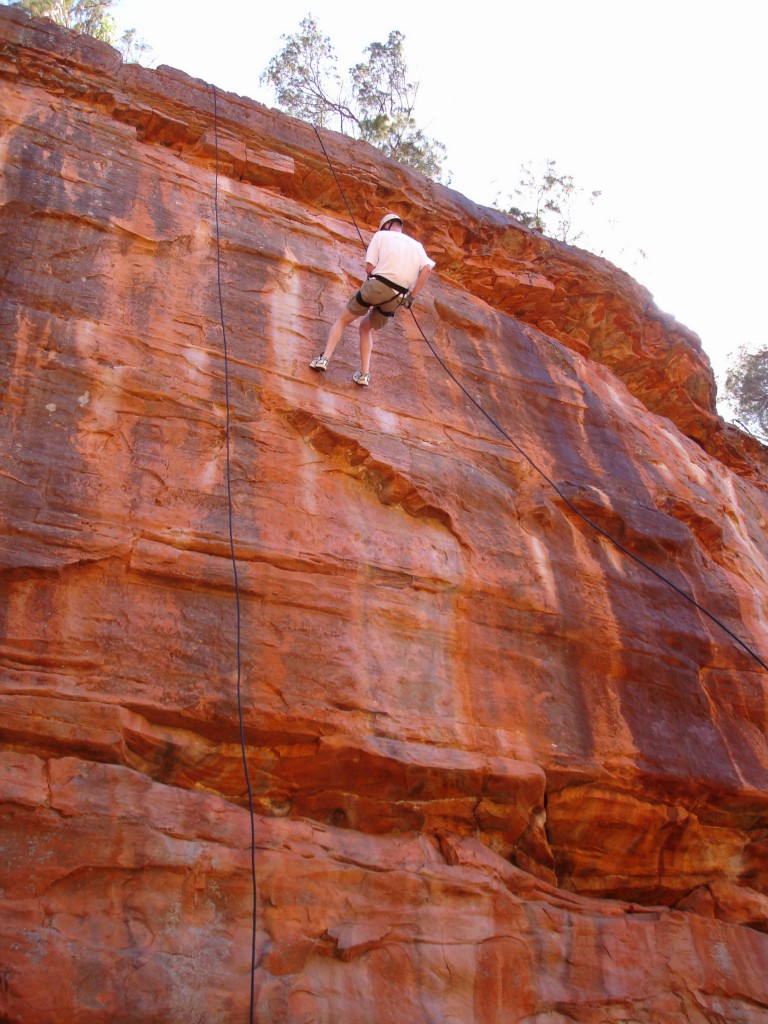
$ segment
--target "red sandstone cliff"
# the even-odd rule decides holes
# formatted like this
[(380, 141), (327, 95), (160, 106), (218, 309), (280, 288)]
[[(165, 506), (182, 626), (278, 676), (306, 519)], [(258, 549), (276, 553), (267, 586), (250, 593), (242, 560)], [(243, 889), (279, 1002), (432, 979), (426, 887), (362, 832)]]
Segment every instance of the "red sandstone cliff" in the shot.
[[(260, 1022), (378, 1024), (765, 1022), (768, 1018), (767, 673), (722, 629), (588, 527), (465, 399), (404, 315), (377, 341), (372, 389), (356, 389), (354, 331), (322, 379), (306, 368), (361, 270), (362, 249), (312, 129), (245, 99), (219, 94), (222, 290), (229, 343), (234, 527), (242, 606), (243, 710), (254, 801), (258, 891), (256, 1017)], [(28, 1024), (246, 1021), (251, 932), (250, 828), (238, 735), (234, 585), (228, 545), (223, 351), (215, 270), (213, 88), (173, 70), (124, 67), (110, 48), (0, 8), (0, 253), (3, 411), (0, 461), (2, 513), (0, 1021)], [(445, 362), (577, 508), (708, 609), (766, 660), (766, 452), (715, 416), (713, 378), (696, 337), (656, 309), (645, 289), (602, 260), (543, 238), (385, 160), (369, 147), (329, 133), (323, 139), (364, 232), (391, 206), (409, 217), (439, 266), (416, 313)]]

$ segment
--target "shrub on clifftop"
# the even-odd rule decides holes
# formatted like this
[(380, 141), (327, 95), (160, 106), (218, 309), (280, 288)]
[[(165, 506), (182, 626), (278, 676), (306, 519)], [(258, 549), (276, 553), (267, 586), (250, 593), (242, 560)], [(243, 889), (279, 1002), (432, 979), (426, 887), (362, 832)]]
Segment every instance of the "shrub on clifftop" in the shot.
[(34, 16), (48, 19), (74, 32), (87, 35), (105, 42), (119, 49), (125, 61), (140, 62), (149, 55), (150, 47), (145, 43), (137, 38), (135, 29), (128, 29), (119, 38), (116, 22), (109, 12), (116, 0), (5, 0), (5, 4), (25, 11)]
[(443, 176), (444, 144), (428, 138), (416, 124), (413, 115), (419, 83), (408, 82), (404, 53), (404, 35), (398, 31), (390, 31), (386, 43), (372, 42), (365, 51), (369, 58), (349, 69), (349, 77), (345, 81), (337, 73), (335, 52), (329, 37), (323, 36), (313, 16), (309, 15), (302, 20), (298, 33), (282, 36), (286, 46), (271, 59), (260, 80), (273, 87), (278, 107), (288, 113), (321, 127), (335, 127), (341, 132), (369, 142), (390, 157), (437, 181)]

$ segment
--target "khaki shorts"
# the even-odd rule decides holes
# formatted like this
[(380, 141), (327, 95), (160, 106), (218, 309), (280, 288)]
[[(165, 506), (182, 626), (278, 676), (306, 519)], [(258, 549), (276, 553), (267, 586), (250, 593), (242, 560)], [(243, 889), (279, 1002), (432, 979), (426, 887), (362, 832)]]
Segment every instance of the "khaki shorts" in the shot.
[(371, 314), (371, 324), (374, 330), (380, 330), (392, 318), (384, 314), (394, 312), (402, 302), (402, 295), (387, 285), (373, 278), (368, 278), (358, 292), (368, 305), (364, 305), (357, 300), (357, 292), (347, 303), (347, 310), (357, 316), (363, 316), (370, 308)]

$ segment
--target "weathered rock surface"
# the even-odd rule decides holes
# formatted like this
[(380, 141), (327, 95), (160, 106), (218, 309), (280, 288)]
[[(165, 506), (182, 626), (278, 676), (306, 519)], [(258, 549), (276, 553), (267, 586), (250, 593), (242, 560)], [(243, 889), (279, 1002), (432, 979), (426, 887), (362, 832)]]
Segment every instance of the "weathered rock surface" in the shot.
[[(361, 271), (362, 249), (313, 130), (248, 100), (217, 95), (222, 298), (228, 343), (233, 519), (242, 620), (242, 710), (255, 813), (257, 896), (256, 1020), (267, 1022), (520, 1022), (765, 1022), (768, 1018), (768, 793), (765, 670), (727, 631), (585, 523), (580, 512), (705, 608), (765, 661), (768, 496), (765, 452), (715, 416), (712, 375), (695, 336), (655, 309), (647, 291), (604, 261), (545, 239), (332, 133), (322, 138), (365, 234), (386, 206), (410, 216), (438, 266), (416, 315), (442, 359), (516, 442), (510, 446), (447, 377), (407, 315), (377, 338), (372, 389), (355, 389), (353, 331), (323, 378), (306, 369)], [(0, 7), (0, 254), (3, 411), (0, 462), (2, 522), (0, 1020), (25, 1024), (242, 1020), (248, 1016), (251, 927), (251, 832), (238, 729), (236, 603), (228, 530), (226, 410), (214, 208), (216, 177), (213, 88), (173, 70), (124, 67), (113, 50)]]

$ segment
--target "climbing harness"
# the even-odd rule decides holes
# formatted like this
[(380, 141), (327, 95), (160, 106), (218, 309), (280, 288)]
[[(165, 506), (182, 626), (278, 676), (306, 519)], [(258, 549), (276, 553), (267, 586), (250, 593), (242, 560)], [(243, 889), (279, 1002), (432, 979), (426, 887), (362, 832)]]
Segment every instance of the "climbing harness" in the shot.
[[(626, 547), (617, 539), (578, 509), (563, 491), (529, 455), (523, 448), (481, 405), (454, 374), (441, 357), (421, 327), (412, 309), (407, 307), (421, 336), (443, 369), (475, 407), (514, 448), (543, 479), (571, 511), (621, 552), (661, 581), (722, 629), (749, 655), (764, 669), (768, 672), (768, 664), (760, 658), (755, 651), (716, 616), (668, 578)], [(322, 140), (317, 126), (313, 126), (322, 149), (362, 244), (365, 248), (365, 242), (349, 205), (338, 177)]]
[[(379, 313), (385, 317), (390, 318), (394, 317), (397, 310), (404, 302), (406, 296), (408, 295), (409, 289), (404, 287), (389, 280), (382, 275), (372, 274), (371, 277), (376, 280), (395, 291), (399, 301), (397, 306), (392, 311), (386, 311), (380, 307), (395, 299), (395, 296), (386, 302), (377, 306)], [(363, 301), (362, 305), (369, 305)]]
[[(360, 305), (368, 309), (375, 308), (383, 316), (389, 318), (394, 317), (397, 310), (404, 303), (408, 290), (398, 285), (379, 275), (373, 274), (367, 280), (374, 279), (394, 291), (394, 294), (387, 298), (376, 302), (369, 302), (363, 297), (362, 288), (357, 291), (354, 296), (354, 300)], [(382, 307), (396, 301), (397, 299), (397, 305), (390, 311), (384, 310)]]
[(383, 276), (378, 274), (372, 274), (371, 277), (379, 281), (404, 296), (408, 293), (409, 289), (391, 281)]
[(236, 615), (237, 700), (241, 753), (248, 798), (251, 837), (250, 858), (252, 885), (252, 913), (249, 1022), (254, 1023), (254, 995), (256, 960), (257, 898), (257, 880), (255, 854), (256, 844), (253, 797), (247, 759), (242, 701), (242, 636), (240, 590), (234, 542), (231, 455), (231, 427), (228, 348), (223, 304), (221, 274), (221, 254), (218, 203), (219, 177), (218, 116), (217, 90), (213, 85), (214, 117), (215, 177), (214, 197), (218, 298), (223, 341), (225, 400), (226, 473), (228, 504), (229, 541), (235, 591)]

